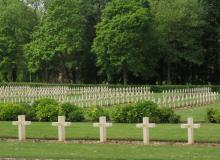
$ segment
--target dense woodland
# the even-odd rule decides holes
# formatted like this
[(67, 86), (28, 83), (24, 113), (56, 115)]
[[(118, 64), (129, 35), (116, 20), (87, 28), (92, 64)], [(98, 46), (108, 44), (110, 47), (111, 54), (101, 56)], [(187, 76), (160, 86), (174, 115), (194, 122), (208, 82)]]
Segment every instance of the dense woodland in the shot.
[(0, 82), (50, 82), (93, 83), (163, 84), (216, 84), (220, 82), (220, 0), (0, 0)]

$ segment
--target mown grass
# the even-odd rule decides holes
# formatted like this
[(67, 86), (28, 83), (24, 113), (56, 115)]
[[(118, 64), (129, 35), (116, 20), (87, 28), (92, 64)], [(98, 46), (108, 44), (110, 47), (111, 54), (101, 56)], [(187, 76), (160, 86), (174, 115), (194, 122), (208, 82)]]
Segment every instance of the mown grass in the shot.
[(10, 142), (0, 141), (0, 158), (26, 158), (31, 159), (35, 158), (42, 159), (62, 159), (85, 160), (168, 160), (166, 159), (173, 160), (219, 160), (220, 154), (220, 147), (193, 146), (169, 145), (152, 145), (148, 146), (140, 145), (116, 144), (76, 144), (70, 143), (40, 142), (25, 142), (21, 143), (17, 142)]
[[(150, 131), (151, 140), (166, 141), (178, 141), (185, 142), (187, 139), (187, 129), (180, 129), (180, 124), (156, 124), (156, 128), (152, 128)], [(135, 127), (135, 124), (124, 124), (114, 123), (112, 127), (108, 129), (108, 139), (135, 140), (142, 140), (142, 130)], [(67, 139), (99, 139), (99, 129), (92, 127), (92, 123), (72, 123), (72, 125), (66, 128), (66, 135)], [(57, 127), (51, 126), (51, 123), (45, 122), (35, 122), (27, 127), (27, 138), (53, 139), (57, 139)], [(198, 142), (216, 142), (216, 143), (220, 142), (220, 124), (207, 124), (203, 123), (205, 124), (201, 124), (201, 128), (195, 130), (195, 140)], [(12, 126), (10, 122), (0, 122), (0, 138), (17, 138), (17, 126)]]
[(216, 103), (218, 104), (212, 104), (204, 106), (198, 107), (185, 108), (175, 109), (175, 113), (181, 116), (181, 121), (186, 121), (188, 117), (193, 117), (194, 119), (194, 121), (201, 122), (207, 122), (207, 111), (209, 108), (213, 108), (220, 109), (220, 103)]

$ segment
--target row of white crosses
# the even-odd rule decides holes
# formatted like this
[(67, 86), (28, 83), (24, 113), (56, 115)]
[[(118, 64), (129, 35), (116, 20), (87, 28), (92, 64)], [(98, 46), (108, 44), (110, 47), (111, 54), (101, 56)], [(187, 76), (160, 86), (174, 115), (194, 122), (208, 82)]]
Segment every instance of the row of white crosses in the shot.
[(203, 87), (199, 88), (192, 88), (178, 89), (168, 90), (164, 90), (162, 91), (163, 95), (170, 95), (174, 96), (175, 95), (182, 94), (197, 93), (207, 93), (211, 92), (211, 88), (209, 87)]
[(214, 103), (218, 101), (218, 93), (216, 92), (211, 92), (211, 88), (192, 88), (188, 89), (172, 90), (167, 91), (163, 91), (162, 98), (158, 98), (157, 100), (154, 100), (159, 106), (164, 107), (170, 107), (174, 108), (179, 107), (198, 106)]
[(106, 106), (118, 104), (130, 103), (137, 102), (145, 100), (149, 100), (153, 97), (153, 93), (151, 92), (147, 92), (139, 93), (141, 92), (133, 93), (113, 93), (110, 92), (106, 93), (99, 93), (87, 95), (82, 95), (78, 97), (72, 98), (69, 97), (69, 102), (76, 104), (80, 106), (86, 107), (93, 106)]
[(0, 88), (0, 102), (7, 103), (5, 102), (20, 103), (30, 103), (34, 101), (35, 100), (42, 98), (46, 98), (61, 99), (62, 97), (66, 97), (72, 94), (73, 90), (69, 87), (62, 86), (44, 87), (38, 87), (20, 86), (3, 86), (1, 87)]
[(96, 106), (105, 106), (123, 103), (130, 103), (150, 99), (154, 94), (150, 92), (150, 88), (146, 86), (134, 87), (122, 87), (116, 88), (103, 86), (95, 87), (69, 87), (63, 86), (41, 87), (17, 86), (2, 86), (0, 89), (0, 103), (5, 103), (9, 102), (16, 103), (31, 103), (36, 100), (43, 98), (49, 98), (54, 99), (60, 102), (68, 102), (73, 103), (80, 106), (86, 107), (95, 105)]
[(71, 87), (63, 86), (41, 87), (17, 86), (4, 86), (0, 88), (0, 103), (12, 102), (13, 103), (31, 103), (37, 99), (46, 98), (51, 98), (63, 103), (66, 102), (72, 103), (82, 107), (99, 106), (105, 106), (121, 104), (129, 103), (133, 103), (146, 100), (150, 100), (156, 102), (159, 106), (172, 107), (174, 108), (179, 107), (184, 107), (198, 105), (203, 105), (207, 104), (214, 103), (218, 100), (218, 93), (212, 92), (210, 88), (196, 88), (173, 90), (163, 91), (163, 95), (162, 98), (155, 99), (153, 92), (151, 92), (149, 87), (145, 86), (133, 87), (132, 86), (126, 87), (109, 87), (105, 86), (87, 87)]
[[(103, 143), (107, 141), (107, 129), (108, 127), (112, 127), (112, 123), (107, 123), (106, 121), (106, 117), (100, 117), (99, 119), (99, 123), (95, 123), (94, 122), (93, 127), (99, 127), (99, 132), (100, 142)], [(24, 141), (26, 138), (25, 130), (27, 125), (30, 125), (31, 123), (30, 121), (26, 121), (24, 115), (19, 115), (18, 117), (18, 121), (15, 121), (11, 123), (14, 125), (18, 125), (18, 137), (19, 141)], [(144, 117), (143, 119), (143, 123), (137, 124), (136, 125), (137, 128), (143, 128), (143, 143), (145, 144), (149, 144), (150, 140), (150, 138), (149, 129), (155, 127), (155, 123), (150, 123), (149, 121), (149, 117)], [(72, 125), (71, 124), (71, 122), (65, 122), (65, 116), (58, 116), (58, 122), (54, 122), (53, 121), (52, 126), (58, 126), (58, 141), (60, 141), (62, 142), (66, 140), (65, 135), (65, 127)], [(188, 130), (188, 144), (193, 144), (194, 142), (194, 128), (199, 128), (200, 126), (200, 124), (194, 124), (193, 122), (193, 118), (188, 118), (188, 123), (186, 124), (181, 124), (181, 128), (187, 128)]]

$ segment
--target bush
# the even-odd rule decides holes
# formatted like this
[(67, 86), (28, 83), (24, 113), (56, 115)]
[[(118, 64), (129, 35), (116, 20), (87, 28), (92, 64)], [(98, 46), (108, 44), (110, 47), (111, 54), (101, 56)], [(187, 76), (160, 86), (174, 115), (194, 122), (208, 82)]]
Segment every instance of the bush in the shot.
[(142, 118), (146, 116), (146, 117), (150, 117), (151, 121), (158, 122), (159, 120), (159, 110), (156, 104), (152, 102), (148, 102), (149, 101), (145, 102), (140, 102), (135, 104), (131, 104), (121, 105), (115, 106), (115, 109), (112, 114), (112, 118), (115, 122), (124, 123), (129, 123), (142, 122)]
[(220, 110), (211, 108), (212, 109), (208, 109), (207, 112), (207, 118), (209, 122), (214, 123), (220, 123)]
[(175, 114), (173, 110), (170, 108), (161, 108), (160, 111), (160, 123), (176, 123), (180, 122), (180, 116)]
[(61, 104), (61, 107), (59, 115), (64, 115), (66, 116), (66, 120), (69, 121), (76, 122), (80, 122), (84, 120), (84, 116), (83, 109), (75, 105), (68, 103), (63, 103), (65, 104)]
[(149, 101), (144, 101), (146, 102), (141, 102), (134, 104), (120, 105), (116, 106), (112, 114), (112, 118), (115, 122), (124, 123), (133, 123), (142, 122), (143, 117), (149, 117), (152, 122), (168, 123), (169, 122), (179, 122), (180, 118), (180, 117), (175, 114), (172, 109), (166, 108), (162, 109), (158, 108), (157, 104), (154, 103)]
[(34, 107), (28, 104), (25, 103), (21, 105), (24, 107), (25, 111), (25, 115), (27, 120), (34, 121), (36, 121), (37, 120), (35, 112), (35, 109), (33, 108)]
[(86, 112), (86, 119), (90, 121), (99, 121), (99, 117), (104, 116), (105, 116), (108, 121), (109, 119), (109, 114), (108, 110), (105, 109), (100, 107), (93, 107), (86, 109), (85, 114)]
[(37, 120), (42, 121), (53, 121), (57, 120), (57, 118), (59, 114), (60, 108), (59, 103), (52, 99), (42, 99), (35, 101), (32, 106), (35, 111), (36, 116)]
[(16, 120), (18, 119), (18, 115), (26, 115), (27, 111), (28, 113), (28, 108), (26, 108), (26, 106), (22, 104), (15, 104), (8, 103), (4, 104), (0, 104), (0, 120), (3, 121), (9, 121)]

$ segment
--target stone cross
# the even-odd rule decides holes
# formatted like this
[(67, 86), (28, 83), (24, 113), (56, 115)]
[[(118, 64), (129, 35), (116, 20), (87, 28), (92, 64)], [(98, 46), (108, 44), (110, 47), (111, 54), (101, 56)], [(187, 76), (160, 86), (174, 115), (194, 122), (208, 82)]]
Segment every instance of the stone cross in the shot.
[(99, 123), (95, 123), (94, 122), (93, 127), (99, 127), (100, 129), (100, 141), (101, 143), (106, 142), (107, 138), (107, 132), (106, 131), (107, 127), (112, 127), (112, 123), (106, 123), (106, 117), (99, 117)]
[(71, 122), (65, 122), (65, 116), (58, 116), (58, 122), (54, 122), (53, 121), (52, 126), (58, 126), (58, 140), (61, 141), (65, 141), (65, 128), (66, 126), (70, 126), (71, 124)]
[(149, 118), (148, 117), (144, 117), (143, 119), (143, 123), (137, 124), (136, 125), (137, 128), (143, 128), (143, 140), (144, 144), (149, 144), (149, 128), (154, 128), (155, 127), (155, 123), (149, 123)]
[(194, 124), (193, 122), (193, 118), (188, 118), (188, 123), (186, 124), (181, 124), (181, 128), (188, 128), (188, 144), (193, 144), (194, 142), (194, 128), (199, 128), (200, 126), (200, 124)]
[(25, 121), (25, 115), (19, 115), (18, 117), (18, 121), (14, 121), (13, 120), (12, 125), (18, 125), (18, 137), (19, 141), (24, 141), (26, 138), (26, 132), (25, 128), (26, 130), (26, 125), (30, 125), (32, 123), (29, 121)]

